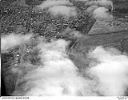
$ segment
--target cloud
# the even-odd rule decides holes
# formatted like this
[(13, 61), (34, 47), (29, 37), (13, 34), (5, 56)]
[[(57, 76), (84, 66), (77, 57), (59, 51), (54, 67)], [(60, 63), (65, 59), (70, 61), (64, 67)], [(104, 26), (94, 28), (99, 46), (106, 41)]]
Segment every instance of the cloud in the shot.
[(113, 19), (113, 16), (107, 11), (109, 10), (104, 7), (99, 7), (95, 9), (93, 13), (94, 18), (99, 19)]
[[(66, 41), (62, 39), (57, 39), (59, 40), (53, 40), (48, 43), (44, 41), (46, 40), (41, 40), (37, 47), (40, 51), (41, 65), (36, 66), (38, 65), (25, 64), (20, 66), (14, 73), (18, 72), (23, 73), (22, 67), (25, 68), (30, 67), (28, 68), (32, 70), (28, 70), (26, 74), (23, 74), (20, 79), (18, 79), (16, 83), (17, 83), (15, 90), (12, 95), (23, 95), (40, 96), (38, 95), (45, 96), (90, 96), (99, 95), (112, 96), (116, 96), (125, 95), (125, 92), (128, 86), (128, 56), (123, 54), (119, 51), (117, 49), (111, 48), (96, 47), (94, 50), (90, 50), (88, 54), (88, 59), (90, 59), (90, 61), (89, 66), (82, 66), (87, 68), (84, 72), (79, 72), (79, 69), (72, 61), (67, 54), (66, 48), (70, 42)], [(83, 74), (87, 75), (89, 76), (83, 76)]]
[(30, 34), (24, 35), (11, 33), (11, 34), (3, 36), (2, 38), (1, 36), (1, 51), (5, 51), (10, 48), (14, 47), (23, 43), (29, 40), (32, 36), (32, 34)]
[(43, 2), (42, 3), (42, 4), (37, 6), (37, 8), (42, 9), (42, 10), (50, 7), (61, 5), (65, 5), (66, 4), (71, 5), (71, 3), (67, 0), (47, 0)]
[(48, 11), (52, 13), (54, 16), (59, 15), (68, 16), (68, 17), (72, 16), (76, 16), (77, 15), (75, 7), (61, 6), (56, 6), (49, 8), (49, 10)]
[[(42, 66), (35, 66), (36, 69), (32, 70), (33, 71), (28, 71), (26, 75), (19, 80), (16, 87), (21, 83), (22, 83), (25, 81), (26, 81), (21, 87), (25, 90), (24, 92), (20, 90), (17, 87), (13, 94), (14, 95), (34, 95), (32, 96), (38, 95), (47, 96), (51, 95), (55, 96), (74, 95), (81, 95), (85, 94), (85, 90), (83, 87), (86, 87), (86, 86), (84, 78), (79, 75), (77, 71), (78, 69), (68, 57), (65, 51), (68, 44), (68, 42), (60, 39), (61, 40), (54, 41), (50, 43), (41, 42), (38, 46), (38, 49), (39, 47), (41, 53), (40, 57), (43, 64)], [(90, 93), (91, 92), (89, 88), (88, 90), (87, 87), (86, 93)]]
[(100, 20), (105, 19), (113, 19), (112, 13), (111, 15), (109, 11), (112, 10), (113, 10), (113, 5), (112, 1), (108, 0), (88, 0), (88, 3), (87, 1), (85, 5), (86, 5), (90, 6), (87, 8), (87, 12), (88, 12), (93, 15), (94, 18), (97, 19), (102, 19)]
[(109, 8), (113, 9), (113, 2), (110, 0), (85, 0), (87, 1), (86, 5), (97, 5), (108, 8), (109, 10)]
[(113, 10), (113, 5), (112, 1), (108, 0), (74, 0), (71, 2), (69, 2), (69, 0), (47, 0), (43, 2), (42, 3), (42, 4), (36, 7), (43, 10), (46, 8), (48, 8), (48, 12), (49, 12), (54, 15), (59, 15), (68, 16), (68, 17), (73, 15), (73, 16), (75, 15), (76, 17), (77, 13), (77, 7), (73, 5), (73, 2), (81, 2), (85, 4), (85, 6), (84, 4), (85, 8), (87, 7), (86, 11), (96, 19), (111, 19), (113, 18), (111, 14), (107, 12), (109, 12), (109, 10)]
[(103, 95), (109, 96), (114, 95), (112, 96), (117, 96), (124, 95), (126, 90), (128, 87), (128, 56), (123, 54), (116, 49), (112, 48), (108, 48), (106, 49), (102, 47), (98, 47), (92, 52), (91, 53), (91, 57), (96, 59), (99, 62), (96, 65), (92, 66), (91, 67), (90, 71), (93, 75), (97, 77), (99, 82), (97, 90), (98, 91)]

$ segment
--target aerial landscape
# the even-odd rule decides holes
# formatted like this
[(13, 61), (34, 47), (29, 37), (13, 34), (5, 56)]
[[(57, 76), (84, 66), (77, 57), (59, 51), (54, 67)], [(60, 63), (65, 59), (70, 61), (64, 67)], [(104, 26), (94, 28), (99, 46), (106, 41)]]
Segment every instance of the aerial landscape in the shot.
[(1, 77), (1, 96), (128, 96), (128, 0), (0, 0), (0, 23), (1, 45)]

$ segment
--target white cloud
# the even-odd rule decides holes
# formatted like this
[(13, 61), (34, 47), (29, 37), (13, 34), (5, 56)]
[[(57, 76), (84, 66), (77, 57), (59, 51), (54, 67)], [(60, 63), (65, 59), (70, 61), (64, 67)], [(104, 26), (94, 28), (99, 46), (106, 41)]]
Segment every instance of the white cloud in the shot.
[(113, 10), (113, 5), (112, 1), (108, 0), (89, 0), (84, 4), (90, 6), (87, 8), (87, 12), (88, 12), (92, 15), (94, 15), (92, 16), (96, 19), (106, 20), (105, 19), (109, 20), (108, 19), (110, 20), (113, 19), (112, 13), (111, 15), (109, 11), (110, 9)]
[(113, 19), (113, 16), (111, 15), (110, 14), (108, 11), (109, 10), (104, 7), (99, 7), (95, 9), (93, 13), (94, 18), (99, 19)]
[[(19, 69), (21, 69), (25, 67), (32, 67), (32, 69), (27, 71), (27, 72), (24, 76), (17, 80), (17, 87), (13, 93), (13, 95), (25, 95), (40, 96), (38, 95), (47, 96), (51, 95), (54, 96), (92, 96), (96, 95), (115, 96), (124, 95), (126, 90), (128, 86), (128, 56), (126, 55), (121, 54), (121, 52), (113, 48), (109, 48), (97, 47), (89, 52), (88, 57), (92, 59), (90, 62), (89, 66), (82, 66), (87, 68), (88, 69), (80, 73), (78, 67), (74, 64), (72, 60), (70, 60), (67, 54), (66, 47), (68, 46), (69, 42), (62, 39), (57, 40), (53, 40), (49, 43), (45, 42), (46, 41), (39, 39), (41, 40), (37, 47), (40, 51), (41, 65), (38, 66), (34, 65), (26, 64), (22, 65), (18, 68), (21, 68), (14, 71), (16, 72), (16, 71), (21, 73), (22, 71)], [(84, 73), (91, 77), (92, 78), (90, 78), (86, 76), (82, 76)]]
[(59, 15), (68, 16), (66, 17), (75, 16), (77, 15), (75, 7), (61, 6), (56, 6), (49, 8), (49, 10), (48, 11), (52, 13), (54, 16)]
[[(108, 0), (74, 0), (74, 2), (77, 1), (83, 2), (84, 3), (85, 1), (85, 7), (88, 6), (90, 7), (87, 8), (87, 12), (91, 13), (90, 14), (91, 16), (92, 14), (95, 19), (113, 19), (113, 17), (109, 12), (108, 14), (109, 10), (109, 9), (113, 10), (113, 5), (112, 1)], [(73, 15), (77, 15), (76, 7), (72, 4), (73, 2), (72, 3), (67, 0), (49, 0), (42, 2), (42, 4), (36, 7), (43, 10), (44, 8), (48, 8), (48, 12), (49, 11), (54, 15), (59, 15), (57, 14), (64, 15), (68, 16), (68, 17)], [(67, 6), (72, 5), (72, 7), (71, 6), (69, 7)]]
[(32, 34), (30, 34), (24, 35), (11, 33), (11, 34), (1, 37), (1, 50), (4, 51), (10, 48), (14, 47), (23, 43), (27, 41), (31, 38)]
[(89, 1), (85, 4), (88, 5), (97, 5), (102, 6), (108, 8), (110, 8), (110, 6), (113, 10), (113, 2), (110, 0), (87, 0)]
[(92, 68), (90, 69), (91, 73), (99, 79), (98, 89), (97, 89), (100, 93), (104, 95), (109, 96), (113, 95), (114, 96), (124, 95), (126, 90), (128, 87), (128, 56), (121, 54), (118, 50), (114, 49), (105, 49), (101, 47), (98, 47), (92, 52), (91, 53), (92, 58), (96, 58), (98, 62), (97, 65), (93, 66), (91, 66)]
[(71, 3), (67, 0), (47, 0), (43, 2), (41, 3), (43, 4), (36, 6), (39, 8), (43, 10), (43, 9), (48, 8), (54, 6), (61, 5), (65, 5), (66, 4), (71, 5)]
[(69, 96), (82, 95), (87, 95), (91, 94), (95, 95), (95, 93), (92, 93), (91, 88), (88, 84), (95, 84), (89, 80), (85, 80), (82, 76), (79, 75), (78, 70), (78, 69), (68, 57), (65, 50), (66, 50), (66, 46), (68, 45), (68, 42), (64, 40), (58, 40), (50, 43), (41, 42), (38, 46), (38, 47), (41, 51), (40, 50), (41, 54), (40, 56), (42, 63), (42, 65), (40, 66), (35, 66), (36, 69), (32, 70), (33, 71), (28, 71), (28, 73), (16, 83), (19, 84), (24, 81), (26, 80), (26, 84), (25, 82), (22, 87), (24, 91), (24, 92), (16, 88), (15, 93), (14, 91), (13, 95), (23, 95), (25, 92), (25, 95), (38, 95), (47, 96), (51, 95), (56, 96), (66, 96), (71, 95)]

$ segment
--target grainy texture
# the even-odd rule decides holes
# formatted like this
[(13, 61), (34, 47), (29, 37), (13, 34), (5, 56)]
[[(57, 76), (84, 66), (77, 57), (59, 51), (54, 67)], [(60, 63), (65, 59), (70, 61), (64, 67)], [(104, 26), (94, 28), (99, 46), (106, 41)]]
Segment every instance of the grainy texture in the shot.
[[(78, 7), (81, 10), (78, 10), (79, 16), (70, 18), (69, 20), (65, 19), (61, 16), (55, 17), (48, 13), (47, 14), (47, 10), (41, 11), (34, 8), (35, 6), (40, 4), (43, 0), (31, 0), (9, 0), (9, 2), (5, 1), (7, 0), (2, 0), (2, 2), (0, 2), (0, 30), (1, 36), (3, 36), (11, 34), (12, 32), (16, 34), (23, 34), (34, 33), (34, 37), (27, 43), (15, 47), (8, 50), (8, 51), (1, 54), (2, 60), (2, 95), (9, 95), (14, 91), (15, 87), (16, 84), (15, 79), (20, 78), (29, 70), (35, 69), (32, 65), (39, 65), (41, 64), (39, 56), (40, 54), (39, 50), (36, 48), (38, 41), (38, 37), (42, 36), (46, 37), (48, 42), (49, 42), (51, 38), (54, 39), (64, 39), (70, 41), (71, 43), (67, 49), (68, 49), (68, 54), (70, 58), (79, 69), (81, 73), (85, 67), (82, 66), (88, 66), (90, 60), (86, 58), (87, 54), (91, 47), (92, 48), (101, 45), (105, 47), (115, 47), (122, 51), (123, 52), (128, 52), (128, 8), (127, 4), (128, 4), (127, 0), (113, 0), (114, 4), (114, 10), (113, 14), (114, 16), (114, 20), (110, 21), (106, 21), (102, 20), (103, 21), (97, 21), (89, 15), (82, 12), (80, 11), (87, 9), (82, 7), (85, 3), (74, 2), (74, 5)], [(17, 68), (17, 67), (25, 73), (18, 74), (18, 73), (13, 74), (10, 70), (13, 68)], [(72, 36), (72, 35), (74, 31), (79, 31), (82, 35), (79, 37)], [(31, 67), (27, 68), (25, 64), (26, 62), (30, 64)], [(66, 32), (62, 33), (64, 32), (62, 31), (68, 31)], [(22, 82), (20, 85), (23, 84)], [(22, 66), (24, 67), (19, 67)]]

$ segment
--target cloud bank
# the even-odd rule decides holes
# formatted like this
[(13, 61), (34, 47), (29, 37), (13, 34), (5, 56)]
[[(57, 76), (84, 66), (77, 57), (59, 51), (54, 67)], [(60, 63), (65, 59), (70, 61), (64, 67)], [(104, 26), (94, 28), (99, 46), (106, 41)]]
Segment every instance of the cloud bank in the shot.
[[(37, 47), (38, 48), (40, 49), (40, 56), (42, 64), (39, 66), (29, 65), (28, 67), (34, 67), (34, 69), (32, 70), (27, 71), (27, 75), (26, 73), (22, 78), (18, 79), (16, 88), (14, 92), (13, 91), (13, 95), (17, 95), (46, 96), (92, 96), (97, 95), (97, 96), (101, 95), (108, 96), (116, 96), (125, 95), (125, 92), (128, 86), (128, 56), (122, 54), (117, 50), (113, 48), (109, 48), (97, 47), (93, 50), (91, 50), (88, 54), (88, 58), (95, 59), (90, 62), (89, 66), (83, 66), (87, 68), (89, 68), (81, 73), (80, 74), (78, 67), (74, 65), (73, 61), (69, 59), (69, 57), (67, 54), (66, 47), (68, 46), (69, 42), (62, 39), (58, 39), (60, 40), (52, 41), (51, 43), (47, 43), (43, 41), (41, 41)], [(87, 74), (89, 76), (83, 76), (83, 74)], [(25, 63), (26, 67), (27, 67), (27, 63), (26, 65)]]
[(98, 86), (98, 90), (101, 94), (109, 96), (112, 95), (114, 96), (119, 95), (117, 96), (121, 95), (124, 95), (126, 90), (128, 87), (128, 56), (123, 54), (121, 54), (121, 52), (116, 49), (112, 48), (108, 48), (106, 49), (102, 47), (98, 47), (92, 52), (91, 53), (91, 57), (96, 58), (99, 63), (94, 66), (91, 66), (91, 70), (90, 68), (91, 73), (97, 77), (99, 82)]
[(111, 19), (114, 17), (109, 13), (107, 13), (111, 10), (112, 12), (113, 8), (113, 4), (112, 1), (108, 0), (47, 0), (43, 2), (42, 3), (42, 4), (37, 6), (37, 8), (44, 10), (44, 9), (48, 9), (48, 13), (49, 12), (54, 15), (58, 15), (69, 16), (67, 17), (72, 16), (72, 14), (71, 14), (69, 13), (74, 13), (73, 15), (76, 15), (77, 17), (77, 9), (76, 11), (77, 7), (75, 6), (74, 6), (73, 2), (79, 2), (84, 3), (83, 9), (85, 6), (85, 8), (87, 7), (86, 11), (92, 15), (95, 19)]

